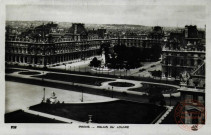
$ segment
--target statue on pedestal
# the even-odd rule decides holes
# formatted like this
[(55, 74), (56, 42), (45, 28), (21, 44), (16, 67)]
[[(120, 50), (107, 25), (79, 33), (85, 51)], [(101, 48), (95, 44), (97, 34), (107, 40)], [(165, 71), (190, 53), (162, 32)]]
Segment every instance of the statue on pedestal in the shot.
[(190, 78), (190, 74), (186, 71), (184, 71), (184, 72), (180, 74), (180, 78), (181, 84), (187, 85), (187, 83)]
[(56, 96), (55, 92), (52, 92), (51, 97), (46, 100), (46, 102), (51, 104), (55, 104), (59, 102)]

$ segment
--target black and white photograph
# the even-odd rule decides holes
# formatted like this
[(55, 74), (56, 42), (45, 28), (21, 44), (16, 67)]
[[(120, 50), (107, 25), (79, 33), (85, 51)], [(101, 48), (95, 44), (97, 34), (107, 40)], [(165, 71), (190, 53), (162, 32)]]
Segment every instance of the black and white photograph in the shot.
[[(209, 133), (206, 128), (209, 115), (207, 106), (209, 99), (207, 92), (208, 79), (206, 74), (207, 56), (207, 43), (206, 38), (208, 34), (207, 11), (206, 4), (183, 3), (153, 4), (148, 4), (135, 1), (133, 3), (127, 0), (123, 2), (117, 1), (107, 4), (92, 0), (92, 2), (80, 1), (74, 4), (57, 3), (53, 1), (44, 3), (39, 1), (35, 3), (13, 3), (5, 4), (5, 24), (2, 31), (4, 38), (4, 45), (0, 45), (4, 51), (2, 56), (4, 60), (1, 64), (4, 68), (3, 72), (4, 94), (2, 98), (4, 102), (3, 122), (15, 135), (15, 130), (33, 125), (38, 126), (38, 131), (43, 126), (53, 131), (54, 125), (65, 126), (67, 131), (74, 128), (78, 130), (104, 130), (115, 130), (115, 134), (123, 134), (128, 135), (134, 127), (144, 130), (142, 126), (149, 127), (145, 131), (151, 133), (154, 126), (160, 126), (159, 130), (169, 126), (174, 128), (174, 134), (181, 133), (195, 133), (201, 130), (205, 134)], [(153, 134), (162, 133), (156, 129)]]

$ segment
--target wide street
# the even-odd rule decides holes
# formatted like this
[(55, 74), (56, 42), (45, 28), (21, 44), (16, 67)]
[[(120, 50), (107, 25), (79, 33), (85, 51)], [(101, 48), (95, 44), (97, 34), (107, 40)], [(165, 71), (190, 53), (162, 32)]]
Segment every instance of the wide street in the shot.
[[(62, 64), (58, 66), (50, 67), (48, 68), (51, 69), (56, 69), (70, 71), (85, 72), (89, 72), (99, 74), (117, 75), (120, 76), (131, 76), (148, 77), (152, 77), (150, 73), (147, 71), (160, 70), (161, 70), (161, 67), (160, 62), (162, 61), (152, 62), (143, 62), (141, 63), (143, 66), (133, 69), (127, 70), (126, 72), (126, 69), (113, 69), (109, 72), (104, 72), (100, 71), (92, 70), (92, 67), (89, 66), (90, 62), (94, 57), (91, 57), (85, 60), (75, 60), (70, 62), (66, 62), (66, 64)], [(94, 56), (99, 59), (102, 57), (100, 56)], [(145, 69), (144, 71), (140, 72), (141, 69)]]

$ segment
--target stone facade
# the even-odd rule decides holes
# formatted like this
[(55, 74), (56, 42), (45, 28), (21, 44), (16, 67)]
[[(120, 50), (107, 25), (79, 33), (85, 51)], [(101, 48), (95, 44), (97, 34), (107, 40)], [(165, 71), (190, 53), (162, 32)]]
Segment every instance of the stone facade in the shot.
[[(190, 73), (197, 69), (200, 65), (202, 65), (205, 59), (205, 46), (200, 42), (204, 39), (198, 37), (197, 27), (187, 26), (186, 27), (184, 32), (176, 33), (171, 33), (171, 34), (168, 40), (165, 44), (163, 48), (162, 55), (162, 69), (163, 77), (171, 78), (180, 79), (181, 75), (181, 73), (186, 72)], [(194, 31), (190, 36), (188, 35), (189, 31), (193, 30), (194, 28)]]

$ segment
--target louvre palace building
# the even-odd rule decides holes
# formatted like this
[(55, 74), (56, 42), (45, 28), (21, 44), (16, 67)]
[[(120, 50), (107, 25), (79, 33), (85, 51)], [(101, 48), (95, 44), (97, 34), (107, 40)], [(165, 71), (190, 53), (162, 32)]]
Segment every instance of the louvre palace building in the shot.
[[(201, 73), (199, 74), (205, 74), (205, 68), (204, 70), (205, 64), (205, 33), (202, 31), (197, 30), (197, 26), (185, 26), (185, 27), (184, 31), (175, 32), (170, 33), (168, 39), (163, 47), (162, 52), (162, 69), (163, 77), (170, 78), (180, 79), (182, 74), (180, 73), (187, 74), (188, 79), (189, 78), (191, 77), (188, 77), (195, 74), (200, 71), (199, 70), (200, 68)], [(200, 86), (203, 86), (203, 82), (201, 82)], [(193, 85), (191, 81), (189, 85)]]
[(73, 23), (71, 27), (66, 32), (62, 29), (57, 26), (59, 25), (52, 22), (35, 27), (31, 26), (23, 32), (17, 36), (14, 32), (11, 27), (7, 26), (6, 29), (6, 38), (5, 51), (6, 55), (5, 59), (7, 65), (16, 65), (38, 67), (48, 67), (68, 63), (72, 62), (76, 60), (84, 60), (93, 56), (96, 56), (102, 44), (109, 43), (113, 46), (119, 44), (123, 44), (130, 47), (134, 46), (139, 47), (151, 48), (152, 45), (163, 44), (163, 32), (162, 28), (158, 26), (153, 29), (150, 35), (143, 34), (141, 35), (136, 35), (126, 34), (125, 36), (111, 37), (106, 31), (106, 29), (102, 29), (94, 30), (87, 31), (83, 23)]
[(184, 31), (177, 32), (171, 33), (167, 41), (163, 47), (162, 54), (162, 68), (163, 78), (169, 79), (173, 78), (180, 81), (180, 88), (179, 90), (181, 94), (180, 98), (183, 103), (189, 104), (184, 108), (186, 112), (188, 112), (185, 116), (184, 123), (189, 124), (196, 122), (197, 123), (204, 123), (205, 119), (204, 118), (205, 113), (201, 113), (198, 119), (191, 121), (191, 119), (187, 119), (191, 116), (195, 116), (190, 112), (194, 109), (200, 112), (203, 110), (198, 103), (205, 105), (205, 66), (206, 62), (205, 61), (206, 57), (205, 46), (205, 31), (199, 31), (196, 26), (189, 25), (191, 26), (185, 26)]

